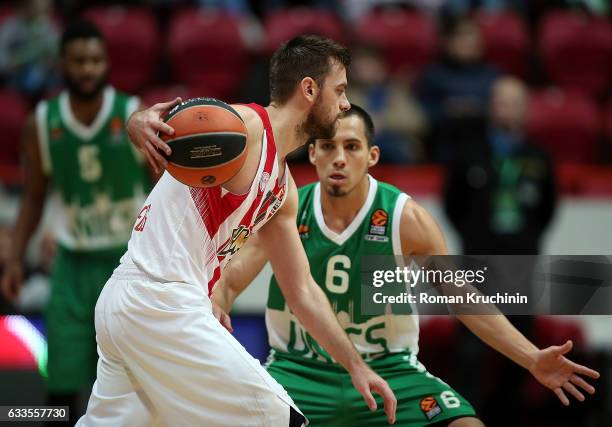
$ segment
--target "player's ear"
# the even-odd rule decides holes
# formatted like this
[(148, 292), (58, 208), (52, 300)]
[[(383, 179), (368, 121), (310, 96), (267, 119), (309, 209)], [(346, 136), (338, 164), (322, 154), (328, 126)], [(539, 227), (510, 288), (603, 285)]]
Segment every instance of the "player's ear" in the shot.
[(309, 160), (312, 165), (314, 165), (316, 164), (315, 159), (315, 147), (316, 141), (313, 141), (308, 144), (308, 148)]
[(380, 157), (380, 150), (378, 146), (374, 145), (369, 148), (369, 151), (368, 168), (375, 166), (378, 162)]
[(300, 85), (300, 93), (310, 104), (314, 104), (318, 95), (319, 88), (315, 80), (310, 77), (306, 77), (301, 80)]

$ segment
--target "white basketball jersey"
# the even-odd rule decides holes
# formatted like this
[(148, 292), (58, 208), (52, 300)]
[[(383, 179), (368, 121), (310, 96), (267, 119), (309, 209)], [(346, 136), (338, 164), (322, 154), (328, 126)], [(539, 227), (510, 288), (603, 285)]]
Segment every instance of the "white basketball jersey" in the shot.
[(248, 192), (240, 196), (230, 193), (220, 187), (204, 188), (193, 188), (180, 183), (166, 171), (150, 194), (139, 214), (128, 245), (128, 250), (121, 260), (121, 264), (133, 264), (145, 274), (159, 282), (184, 282), (206, 286), (210, 294), (224, 267), (245, 242), (249, 236), (263, 226), (282, 205), (286, 198), (288, 175), (286, 162), (283, 177), (279, 176), (279, 161), (269, 118), (264, 108), (256, 104), (246, 104), (260, 115), (264, 128), (261, 156), (257, 172)]

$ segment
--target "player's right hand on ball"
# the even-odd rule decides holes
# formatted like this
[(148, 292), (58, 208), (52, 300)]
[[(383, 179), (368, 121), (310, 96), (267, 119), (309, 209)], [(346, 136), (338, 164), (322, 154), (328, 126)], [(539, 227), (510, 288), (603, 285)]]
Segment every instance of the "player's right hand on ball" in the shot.
[(370, 368), (365, 363), (361, 363), (357, 368), (351, 370), (350, 372), (354, 386), (364, 398), (370, 410), (377, 410), (377, 405), (372, 393), (373, 391), (383, 397), (384, 404), (384, 408), (389, 424), (394, 424), (396, 420), (396, 416), (397, 400), (393, 392), (385, 380), (378, 375)]
[(23, 267), (20, 261), (9, 261), (4, 266), (4, 271), (0, 283), (2, 294), (7, 301), (15, 301), (20, 292), (23, 281)]
[(167, 155), (171, 155), (171, 149), (159, 136), (159, 132), (169, 135), (174, 135), (174, 129), (165, 123), (162, 119), (162, 115), (166, 112), (182, 102), (181, 98), (177, 96), (174, 100), (162, 103), (158, 103), (144, 110), (136, 112), (128, 119), (127, 130), (129, 136), (133, 144), (143, 153), (152, 169), (158, 174), (167, 167), (167, 161), (160, 153), (160, 151)]

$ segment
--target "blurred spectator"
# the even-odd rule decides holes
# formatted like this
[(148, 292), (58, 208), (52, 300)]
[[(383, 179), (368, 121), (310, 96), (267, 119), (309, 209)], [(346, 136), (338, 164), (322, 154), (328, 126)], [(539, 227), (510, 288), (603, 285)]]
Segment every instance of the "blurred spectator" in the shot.
[(51, 5), (49, 0), (20, 0), (16, 14), (6, 19), (0, 28), (0, 74), (6, 84), (35, 99), (58, 82), (55, 66), (57, 55), (57, 47), (58, 31), (50, 14)]
[(527, 141), (524, 134), (528, 107), (528, 91), (524, 84), (517, 79), (506, 77), (496, 81), (493, 88), (488, 121), (483, 124), (454, 129), (464, 149), (450, 166), (444, 198), (445, 208), (449, 218), (461, 237), (465, 254), (537, 254), (543, 232), (551, 221), (555, 208), (556, 196), (553, 166), (548, 155)]
[(364, 46), (353, 49), (353, 58), (351, 68), (350, 82), (347, 92), (348, 97), (351, 102), (363, 106), (371, 115), (374, 121), (377, 132), (374, 143), (381, 147), (381, 162), (394, 163), (402, 163), (415, 162), (422, 159), (421, 137), (425, 128), (425, 117), (420, 107), (412, 98), (407, 84), (396, 80), (391, 80), (382, 56), (375, 47)]
[(249, 2), (248, 0), (195, 0), (194, 4), (201, 8), (210, 9), (214, 9), (226, 11), (235, 14), (247, 14), (251, 12)]
[[(463, 149), (450, 165), (444, 197), (445, 210), (462, 241), (464, 254), (494, 254), (521, 255), (538, 253), (542, 234), (552, 219), (556, 203), (556, 196), (553, 166), (547, 154), (531, 144), (524, 136), (528, 111), (528, 89), (519, 79), (504, 77), (495, 81), (492, 90), (487, 119), (468, 125), (455, 126), (452, 131)], [(456, 356), (458, 362), (468, 372), (479, 372), (474, 376), (459, 375), (457, 381), (467, 388), (463, 391), (479, 404), (479, 412), (485, 421), (495, 419), (498, 427), (524, 425), (525, 419), (524, 409), (518, 399), (507, 403), (504, 392), (496, 385), (504, 383), (504, 388), (523, 392), (526, 382), (523, 370), (485, 349), (463, 327), (458, 334), (462, 345)], [(511, 321), (520, 331), (528, 336), (533, 334), (534, 318), (530, 316), (510, 316)], [(501, 286), (510, 293), (520, 283), (531, 280), (532, 270), (515, 271), (510, 282)], [(494, 365), (499, 369), (484, 371), (480, 367)], [(506, 259), (505, 265), (512, 261)]]
[(472, 18), (464, 17), (446, 17), (441, 24), (441, 33), (443, 45), (443, 51), (440, 59), (425, 70), (417, 86), (417, 94), (426, 112), (431, 132), (429, 136), (429, 152), (433, 161), (448, 161), (452, 156), (451, 147), (445, 144), (441, 132), (449, 125), (484, 117), (491, 87), (498, 75), (497, 70), (482, 62), (483, 47), (479, 27)]

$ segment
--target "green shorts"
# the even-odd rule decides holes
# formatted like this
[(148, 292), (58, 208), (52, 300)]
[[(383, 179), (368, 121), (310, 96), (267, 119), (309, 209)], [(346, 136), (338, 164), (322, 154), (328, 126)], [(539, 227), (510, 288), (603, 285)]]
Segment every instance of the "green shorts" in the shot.
[[(319, 361), (291, 356), (285, 353), (273, 352), (269, 359), (267, 367), (270, 374), (281, 384), (310, 421), (310, 426), (343, 427), (362, 427), (388, 426), (380, 397), (375, 395), (379, 408), (372, 413), (367, 407), (363, 398), (353, 386), (349, 374), (338, 365), (332, 365)], [(427, 372), (424, 366), (408, 353), (395, 353), (376, 359), (368, 364), (388, 382), (398, 401), (396, 425), (414, 427), (431, 425), (443, 421), (468, 416), (476, 417), (473, 407), (462, 396), (441, 380)]]
[(48, 345), (48, 359), (47, 363), (48, 383), (48, 391), (55, 393), (71, 393), (81, 391), (83, 387), (91, 385), (95, 379), (97, 359), (94, 319), (94, 310), (97, 299), (104, 285), (118, 264), (120, 258), (125, 252), (125, 248), (83, 253), (70, 251), (58, 246), (51, 277), (51, 298), (45, 311)]

